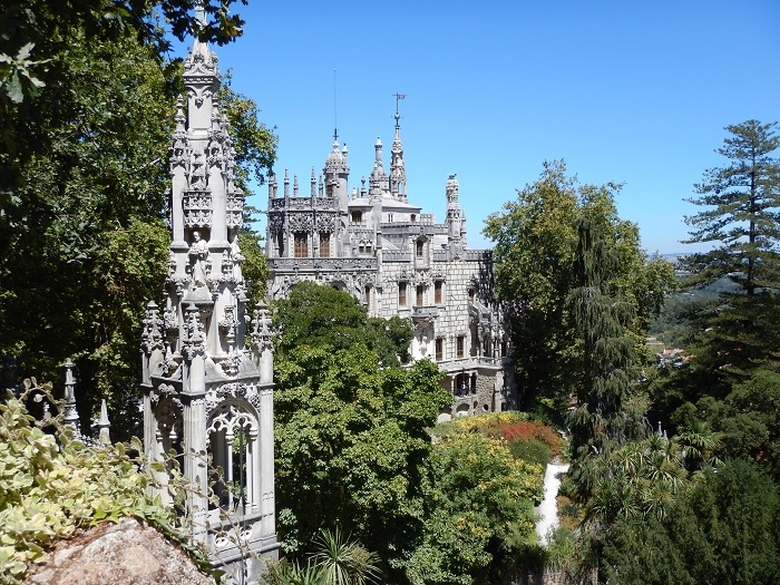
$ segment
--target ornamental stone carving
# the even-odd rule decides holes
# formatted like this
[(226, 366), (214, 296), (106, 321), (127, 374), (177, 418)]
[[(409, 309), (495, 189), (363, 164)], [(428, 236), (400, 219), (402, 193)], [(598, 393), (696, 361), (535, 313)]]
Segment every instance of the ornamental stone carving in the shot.
[(291, 231), (303, 231), (308, 232), (312, 231), (313, 224), (312, 219), (312, 215), (309, 213), (290, 213), (288, 217), (289, 226)]
[(163, 350), (163, 340), (162, 329), (164, 325), (162, 320), (159, 316), (159, 309), (157, 305), (154, 301), (150, 301), (147, 305), (146, 313), (142, 322), (144, 327), (142, 335), (142, 348), (145, 354), (149, 355), (155, 350)]
[(184, 216), (184, 226), (188, 228), (202, 228), (211, 226), (213, 213), (212, 206), (212, 197), (209, 192), (197, 191), (184, 191), (182, 199), (182, 204)]
[(185, 313), (184, 336), (182, 340), (182, 351), (186, 359), (190, 361), (195, 357), (204, 355), (205, 351), (205, 335), (203, 325), (200, 318), (200, 311), (194, 304), (190, 304), (187, 308)]
[(269, 229), (272, 234), (276, 234), (280, 233), (284, 231), (284, 215), (279, 212), (272, 212), (268, 214), (268, 225)]
[(263, 353), (265, 350), (272, 349), (272, 340), (273, 336), (272, 327), (272, 319), (266, 305), (259, 302), (255, 309), (252, 321), (254, 325), (252, 336), (253, 345), (258, 353)]

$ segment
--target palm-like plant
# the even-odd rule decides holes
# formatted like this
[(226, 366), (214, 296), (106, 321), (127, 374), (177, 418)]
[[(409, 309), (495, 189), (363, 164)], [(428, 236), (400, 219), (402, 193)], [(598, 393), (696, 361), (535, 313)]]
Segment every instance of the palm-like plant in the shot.
[(334, 532), (322, 529), (315, 540), (317, 549), (308, 559), (305, 565), (285, 560), (270, 566), (264, 577), (264, 582), (268, 585), (366, 585), (377, 582), (379, 576), (378, 557), (375, 553), (369, 551), (357, 542), (351, 541), (337, 527)]
[(714, 465), (720, 462), (713, 455), (714, 451), (720, 446), (721, 434), (713, 431), (707, 422), (701, 421), (693, 421), (679, 433), (678, 439), (683, 449), (684, 459), (687, 467), (692, 470), (699, 470), (708, 465)]
[(323, 573), (325, 585), (363, 585), (376, 582), (379, 576), (378, 557), (375, 553), (369, 551), (357, 542), (350, 541), (337, 526), (334, 531), (321, 530), (315, 541), (318, 547), (312, 558), (315, 567)]

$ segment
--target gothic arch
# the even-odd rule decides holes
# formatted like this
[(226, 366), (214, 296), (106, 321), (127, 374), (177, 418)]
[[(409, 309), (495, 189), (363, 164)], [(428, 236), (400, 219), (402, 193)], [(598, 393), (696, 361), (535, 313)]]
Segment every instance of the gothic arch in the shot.
[(212, 487), (222, 509), (235, 510), (245, 515), (260, 509), (261, 496), (260, 473), (259, 416), (254, 406), (244, 399), (228, 398), (216, 406), (209, 417), (207, 429), (208, 447), (212, 469)]

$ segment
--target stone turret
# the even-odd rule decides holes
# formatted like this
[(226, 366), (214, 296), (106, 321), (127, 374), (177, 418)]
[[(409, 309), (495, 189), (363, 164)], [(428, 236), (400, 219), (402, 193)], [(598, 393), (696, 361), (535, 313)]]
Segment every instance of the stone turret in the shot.
[(339, 209), (346, 211), (348, 198), (348, 179), (349, 175), (348, 156), (348, 152), (346, 144), (340, 152), (338, 141), (334, 139), (331, 152), (328, 156), (325, 164), (323, 168), (323, 173), (325, 185), (325, 196), (329, 198), (333, 198), (338, 204)]
[(400, 136), (400, 114), (396, 109), (395, 118), (395, 133), (391, 153), (390, 178), (390, 189), (392, 197), (407, 203), (406, 178), (403, 147)]
[(461, 210), (459, 200), (459, 185), (455, 173), (448, 176), (446, 187), (447, 214), (446, 221), (448, 237), (448, 246), (453, 256), (459, 255), (463, 245), (462, 239), (463, 235), (462, 230), (462, 223)]
[[(187, 92), (186, 115), (183, 100), (179, 99), (170, 155), (171, 186), (168, 203), (172, 242), (163, 305), (149, 302), (144, 321), (142, 349), (142, 385), (144, 392), (144, 436), (146, 453), (150, 460), (163, 460), (173, 450), (185, 476), (195, 487), (186, 497), (187, 512), (193, 524), (192, 539), (206, 544), (214, 564), (235, 577), (245, 573), (254, 580), (260, 568), (257, 560), (246, 560), (246, 552), (276, 556), (273, 454), (273, 364), (268, 311), (263, 305), (249, 311), (242, 269), (243, 257), (237, 238), (242, 222), (244, 195), (234, 184), (235, 154), (227, 120), (213, 101), (220, 84), (216, 55), (203, 43), (197, 41), (185, 62), (184, 82)], [(165, 501), (170, 500), (165, 472), (157, 472), (159, 486), (151, 489)], [(220, 508), (209, 506), (208, 493), (219, 498)], [(250, 320), (254, 325), (253, 333), (246, 332)], [(289, 179), (285, 176), (285, 191), (289, 190)], [(212, 467), (212, 473), (204, 471), (205, 464)]]
[(375, 161), (369, 179), (369, 196), (373, 199), (381, 198), (386, 193), (388, 185), (388, 178), (383, 165), (382, 156), (382, 150), (383, 146), (380, 138), (378, 137), (374, 145), (375, 153)]

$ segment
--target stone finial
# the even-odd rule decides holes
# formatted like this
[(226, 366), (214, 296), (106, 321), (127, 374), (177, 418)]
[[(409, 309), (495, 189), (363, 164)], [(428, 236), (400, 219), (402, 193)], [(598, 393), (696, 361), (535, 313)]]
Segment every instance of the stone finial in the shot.
[(147, 305), (146, 313), (142, 322), (144, 327), (142, 335), (142, 350), (146, 355), (150, 355), (156, 349), (163, 349), (163, 340), (162, 329), (164, 325), (163, 321), (159, 316), (159, 307), (154, 301), (150, 301)]
[(80, 436), (80, 422), (76, 404), (75, 393), (76, 378), (73, 372), (75, 365), (69, 357), (64, 364), (65, 370), (65, 384), (64, 395), (63, 418), (63, 423), (72, 428), (74, 432), (74, 436)]
[(261, 301), (256, 306), (253, 317), (253, 322), (252, 341), (258, 353), (262, 353), (267, 349), (272, 349), (272, 339), (273, 335), (272, 328), (272, 320), (266, 304)]
[(101, 399), (101, 403), (100, 414), (98, 419), (95, 424), (98, 429), (98, 439), (100, 443), (108, 445), (111, 442), (110, 437), (110, 423), (107, 412), (107, 404), (105, 399)]

